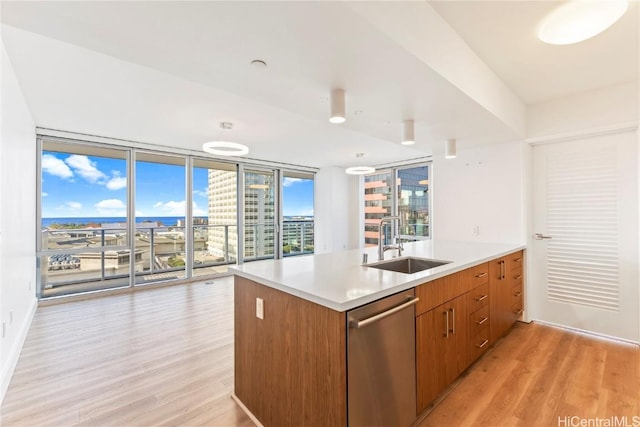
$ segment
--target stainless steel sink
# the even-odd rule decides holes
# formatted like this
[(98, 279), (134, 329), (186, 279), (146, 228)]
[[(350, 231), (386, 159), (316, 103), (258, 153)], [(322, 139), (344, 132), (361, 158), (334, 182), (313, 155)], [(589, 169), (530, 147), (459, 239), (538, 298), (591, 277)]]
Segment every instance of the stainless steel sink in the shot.
[(445, 261), (411, 257), (403, 257), (379, 262), (366, 265), (368, 267), (403, 273), (407, 274), (411, 274), (444, 265), (449, 263), (452, 261)]

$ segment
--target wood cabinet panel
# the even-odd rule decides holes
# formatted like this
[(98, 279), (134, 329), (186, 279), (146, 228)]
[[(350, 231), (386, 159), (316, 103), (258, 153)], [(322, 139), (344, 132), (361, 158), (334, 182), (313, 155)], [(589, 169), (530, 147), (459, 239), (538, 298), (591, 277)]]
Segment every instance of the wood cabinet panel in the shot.
[(463, 295), (434, 308), (416, 318), (416, 361), (417, 383), (417, 413), (421, 412), (465, 370), (469, 363), (468, 342), (468, 323), (467, 296)]
[(472, 313), (484, 307), (489, 305), (489, 283), (484, 284), (476, 287), (467, 293), (468, 299), (469, 312)]
[[(347, 426), (346, 345), (346, 315), (249, 280), (236, 275), (234, 293), (235, 327), (235, 394), (260, 421), (265, 426), (285, 426), (318, 425)], [(264, 320), (256, 318), (256, 297), (264, 300)]]
[(440, 305), (465, 293), (470, 289), (469, 284), (465, 282), (464, 270), (435, 280), (415, 287), (416, 295), (419, 299), (416, 305), (416, 316), (424, 313)]
[[(523, 312), (523, 283), (524, 275), (523, 271), (524, 255), (524, 251), (519, 251), (489, 262), (489, 269), (490, 316), (490, 344), (494, 343), (507, 332)], [(514, 291), (514, 286), (517, 287)]]
[(489, 277), (489, 267), (488, 263), (484, 263), (467, 269), (463, 271), (463, 276), (465, 281), (470, 289), (483, 284), (488, 283)]

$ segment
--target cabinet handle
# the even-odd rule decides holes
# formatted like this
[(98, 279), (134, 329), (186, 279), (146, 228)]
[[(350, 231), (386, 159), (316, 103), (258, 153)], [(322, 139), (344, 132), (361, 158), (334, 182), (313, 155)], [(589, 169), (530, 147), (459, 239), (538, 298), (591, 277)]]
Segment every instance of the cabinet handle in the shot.
[(505, 279), (506, 275), (506, 265), (505, 261), (500, 261), (500, 275), (499, 279), (501, 280)]
[(443, 334), (445, 338), (448, 338), (449, 334), (449, 322), (448, 311), (444, 311), (443, 314), (445, 318), (445, 330), (444, 334)]
[(517, 292), (513, 295), (516, 297), (520, 297), (522, 295), (522, 291), (518, 291), (520, 292)]
[(476, 345), (476, 347), (481, 348), (485, 347), (488, 343), (489, 342), (486, 338), (480, 345)]
[(479, 302), (485, 300), (488, 296), (488, 294), (486, 294), (481, 296), (475, 299), (477, 300), (475, 301)]
[(452, 315), (452, 326), (451, 333), (454, 334), (455, 334), (455, 308), (451, 308), (450, 310)]
[(516, 258), (512, 261), (516, 262), (520, 262), (521, 260), (521, 258)]
[(486, 276), (487, 274), (488, 273), (485, 272), (475, 275), (476, 278), (481, 278)]
[(488, 319), (487, 317), (483, 317), (480, 321), (476, 321), (477, 324), (480, 325), (484, 324)]
[(523, 309), (518, 309), (514, 311), (515, 314), (519, 315), (523, 313)]
[(518, 275), (513, 278), (517, 280), (518, 280), (522, 278), (522, 276), (520, 275)]

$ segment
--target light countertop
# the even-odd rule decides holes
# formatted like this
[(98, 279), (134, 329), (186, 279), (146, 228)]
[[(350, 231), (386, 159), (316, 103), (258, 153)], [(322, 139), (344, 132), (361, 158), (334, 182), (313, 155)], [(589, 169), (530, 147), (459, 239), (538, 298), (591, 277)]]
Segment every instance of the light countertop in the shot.
[[(279, 260), (269, 260), (250, 262), (231, 267), (230, 271), (237, 275), (341, 312), (352, 309), (384, 297), (508, 254), (526, 248), (520, 244), (504, 244), (427, 240), (417, 242), (405, 243), (402, 257), (409, 256), (434, 259), (453, 262), (439, 267), (411, 274), (398, 273), (369, 267), (362, 265), (362, 255), (367, 252), (369, 264), (377, 263), (377, 248), (356, 249), (330, 253), (289, 257)], [(397, 257), (397, 250), (393, 250), (385, 252), (385, 261)]]

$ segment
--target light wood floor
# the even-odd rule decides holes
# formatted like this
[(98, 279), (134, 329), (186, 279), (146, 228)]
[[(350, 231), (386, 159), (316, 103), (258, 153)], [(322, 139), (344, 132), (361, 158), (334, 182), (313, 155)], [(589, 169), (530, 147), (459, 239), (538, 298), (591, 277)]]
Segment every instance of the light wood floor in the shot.
[[(39, 308), (37, 312), (1, 410), (0, 425), (5, 426), (66, 426), (77, 425), (116, 426), (194, 425), (207, 426), (252, 426), (251, 422), (229, 397), (233, 387), (233, 287), (231, 278), (224, 278), (209, 286), (201, 282)], [(558, 426), (558, 417), (576, 416), (584, 418), (626, 416), (631, 425), (634, 416), (640, 416), (640, 348), (633, 346), (613, 343), (540, 325), (517, 324), (510, 334), (485, 355), (419, 426)]]

